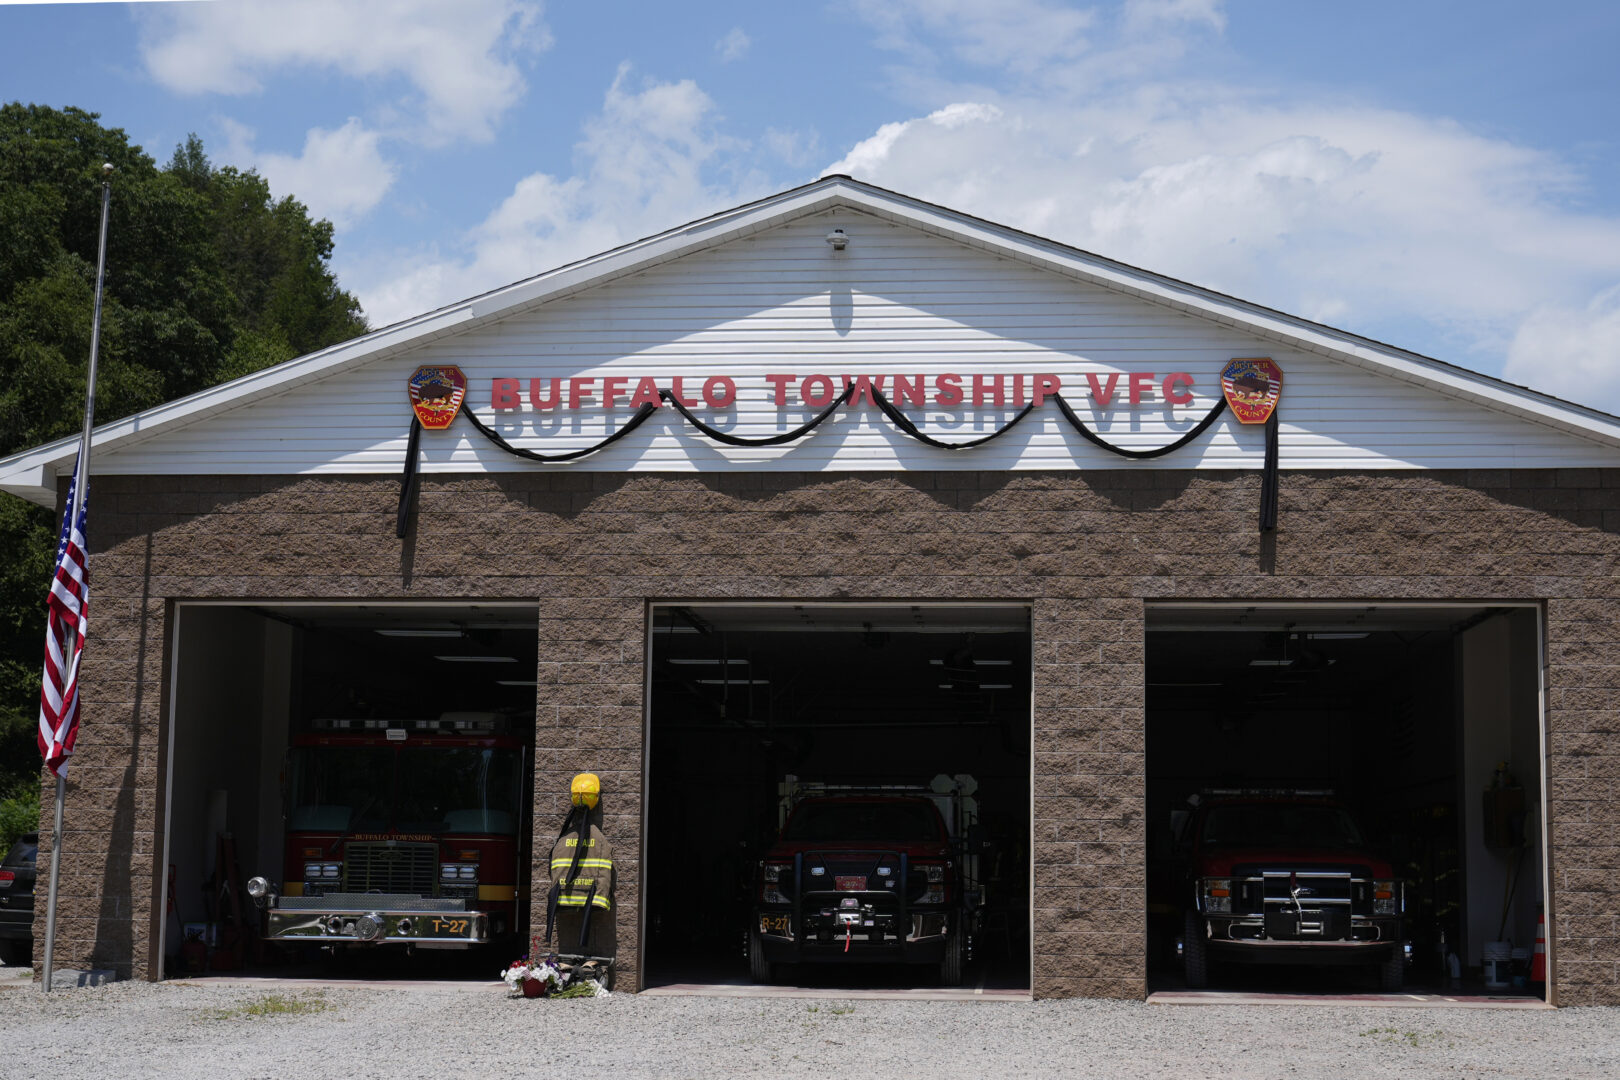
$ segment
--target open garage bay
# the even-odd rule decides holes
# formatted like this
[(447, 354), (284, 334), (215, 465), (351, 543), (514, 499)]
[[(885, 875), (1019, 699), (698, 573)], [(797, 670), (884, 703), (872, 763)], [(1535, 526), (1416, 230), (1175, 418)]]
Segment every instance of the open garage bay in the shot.
[[(876, 792), (934, 797), (950, 827), (974, 911), (966, 985), (1018, 990), (1029, 986), (1030, 740), (1030, 641), (1028, 611), (1023, 606), (958, 604), (774, 604), (766, 605), (661, 605), (651, 608), (649, 802), (647, 818), (647, 984), (747, 984), (746, 941), (757, 898), (756, 870), (793, 803), (807, 794)], [(900, 990), (938, 985), (936, 969), (879, 964), (806, 964), (784, 968), (780, 979), (795, 985)]]

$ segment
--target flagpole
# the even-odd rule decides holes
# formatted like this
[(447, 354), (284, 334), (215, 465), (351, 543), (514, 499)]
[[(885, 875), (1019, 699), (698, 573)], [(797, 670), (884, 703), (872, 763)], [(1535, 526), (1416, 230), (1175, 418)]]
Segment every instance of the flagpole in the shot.
[[(84, 415), (72, 501), (69, 511), (69, 536), (76, 526), (87, 495), (105, 271), (110, 201), (110, 184), (114, 166), (104, 162), (101, 214), (91, 337), (88, 363)], [(43, 991), (48, 994), (52, 988), (54, 942), (64, 819), (66, 762), (56, 770), (55, 802), (43, 962)], [(76, 626), (65, 626), (61, 648), (63, 656), (71, 655)]]

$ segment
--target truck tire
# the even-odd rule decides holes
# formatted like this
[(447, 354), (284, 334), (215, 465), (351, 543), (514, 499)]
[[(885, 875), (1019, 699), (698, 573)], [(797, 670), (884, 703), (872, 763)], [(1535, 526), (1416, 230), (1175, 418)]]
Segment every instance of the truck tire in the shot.
[(774, 982), (775, 970), (776, 965), (766, 959), (764, 953), (762, 945), (757, 935), (751, 934), (749, 940), (749, 963), (751, 980), (757, 984), (770, 984)]
[(1209, 978), (1206, 942), (1202, 921), (1194, 912), (1188, 912), (1185, 919), (1183, 956), (1185, 971), (1185, 981), (1188, 989), (1202, 989), (1207, 987)]
[(944, 957), (940, 963), (939, 981), (942, 986), (951, 987), (960, 986), (963, 981), (963, 967), (964, 951), (961, 933), (952, 935), (947, 944)]
[(1405, 976), (1405, 960), (1402, 948), (1396, 948), (1388, 959), (1381, 963), (1379, 967), (1380, 988), (1384, 992), (1395, 992), (1401, 990), (1404, 984)]

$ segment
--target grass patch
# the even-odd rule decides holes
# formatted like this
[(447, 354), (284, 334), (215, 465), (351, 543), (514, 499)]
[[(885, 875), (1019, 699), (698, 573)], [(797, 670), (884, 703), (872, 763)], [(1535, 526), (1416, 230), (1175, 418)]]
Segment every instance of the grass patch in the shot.
[(209, 1010), (204, 1015), (206, 1019), (223, 1020), (309, 1015), (327, 1011), (333, 1007), (320, 992), (298, 996), (275, 993), (270, 993), (231, 1008)]
[(591, 998), (595, 997), (595, 988), (582, 980), (559, 992), (549, 995), (553, 999)]
[(1362, 1037), (1371, 1037), (1382, 1043), (1401, 1045), (1416, 1049), (1428, 1046), (1438, 1046), (1443, 1039), (1447, 1048), (1456, 1046), (1443, 1032), (1436, 1030), (1432, 1032), (1421, 1032), (1413, 1030), (1402, 1030), (1395, 1027), (1376, 1027), (1357, 1033)]

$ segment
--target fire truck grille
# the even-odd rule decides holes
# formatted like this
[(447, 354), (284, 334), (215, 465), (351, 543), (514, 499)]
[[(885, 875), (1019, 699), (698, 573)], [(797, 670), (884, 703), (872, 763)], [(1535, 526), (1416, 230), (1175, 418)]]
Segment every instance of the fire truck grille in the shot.
[(435, 844), (400, 843), (391, 845), (384, 843), (350, 843), (345, 846), (344, 891), (352, 893), (376, 892), (397, 894), (434, 895), (439, 871), (439, 852)]
[(1299, 872), (1269, 871), (1263, 874), (1265, 899), (1267, 904), (1294, 904), (1297, 895), (1299, 904), (1308, 907), (1326, 904), (1349, 905), (1352, 899), (1352, 878), (1348, 872), (1298, 871)]

